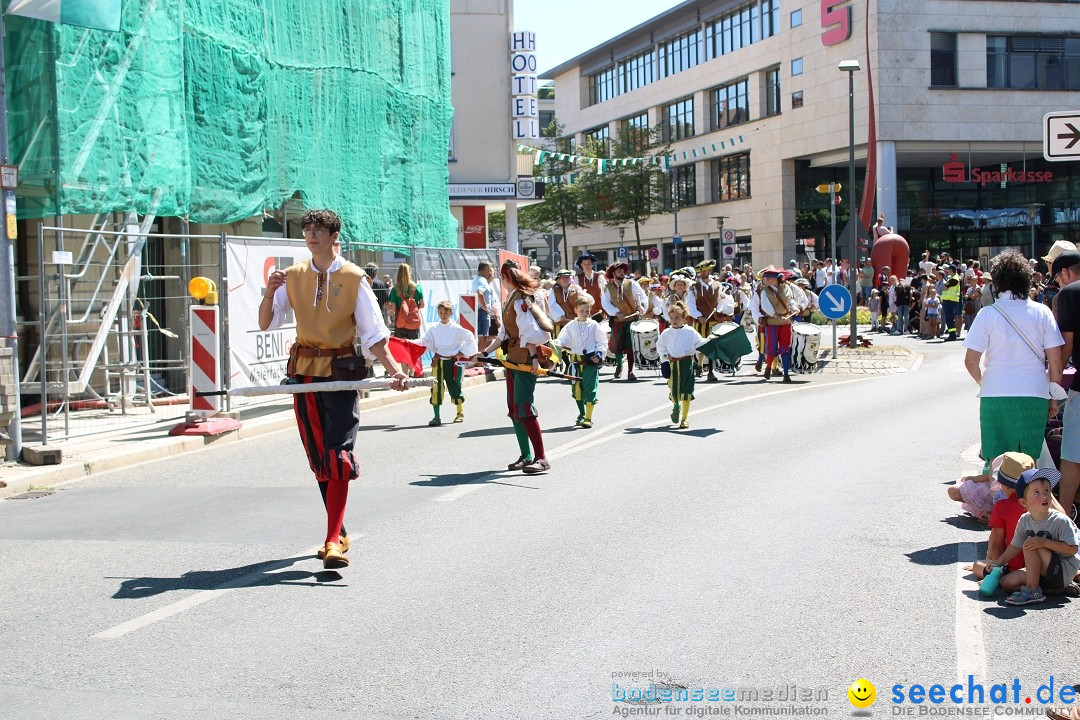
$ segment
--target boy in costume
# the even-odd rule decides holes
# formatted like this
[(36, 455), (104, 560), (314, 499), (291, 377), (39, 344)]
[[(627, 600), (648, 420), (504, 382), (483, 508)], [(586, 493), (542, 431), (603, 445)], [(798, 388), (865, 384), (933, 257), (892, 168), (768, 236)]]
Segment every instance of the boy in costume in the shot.
[(679, 428), (689, 428), (688, 417), (695, 386), (694, 359), (698, 347), (703, 343), (703, 339), (694, 328), (686, 325), (690, 313), (683, 302), (677, 302), (669, 308), (670, 326), (661, 333), (657, 346), (660, 357), (670, 363), (669, 398), (673, 404), (671, 419), (672, 423), (679, 423)]
[(462, 389), (463, 368), (456, 365), (457, 361), (474, 357), (477, 353), (477, 341), (475, 336), (452, 319), (453, 307), (449, 301), (443, 300), (438, 303), (437, 310), (440, 322), (429, 327), (420, 343), (434, 354), (431, 367), (435, 382), (432, 387), (430, 401), (435, 415), (428, 426), (441, 426), (440, 412), (446, 387), (457, 410), (454, 423), (463, 422), (463, 407), (464, 397)]
[(572, 392), (579, 411), (575, 424), (580, 427), (591, 428), (593, 410), (596, 403), (599, 383), (599, 369), (603, 362), (608, 339), (602, 327), (594, 320), (590, 318), (593, 302), (591, 296), (583, 293), (577, 296), (575, 300), (576, 319), (564, 326), (557, 339), (557, 343), (566, 350), (572, 365), (571, 373), (581, 378), (573, 383)]

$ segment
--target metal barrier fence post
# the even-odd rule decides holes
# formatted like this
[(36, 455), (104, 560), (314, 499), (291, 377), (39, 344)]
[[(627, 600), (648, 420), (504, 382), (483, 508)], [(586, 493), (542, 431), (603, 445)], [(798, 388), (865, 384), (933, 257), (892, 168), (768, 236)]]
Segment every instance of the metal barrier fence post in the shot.
[(40, 347), (38, 369), (40, 380), (40, 399), (41, 445), (48, 445), (48, 430), (47, 426), (48, 408), (47, 376), (46, 367), (46, 349), (45, 340), (47, 332), (47, 299), (44, 257), (44, 226), (39, 222), (37, 231), (38, 237), (39, 305), (39, 325), (40, 329), (39, 346)]
[[(227, 391), (231, 384), (231, 371), (229, 335), (229, 287), (227, 257), (227, 234), (223, 232), (219, 236), (219, 264), (220, 270), (219, 301), (221, 322), (219, 326), (222, 370), (221, 389)], [(231, 412), (232, 406), (229, 396), (225, 394), (225, 408), (227, 412)]]

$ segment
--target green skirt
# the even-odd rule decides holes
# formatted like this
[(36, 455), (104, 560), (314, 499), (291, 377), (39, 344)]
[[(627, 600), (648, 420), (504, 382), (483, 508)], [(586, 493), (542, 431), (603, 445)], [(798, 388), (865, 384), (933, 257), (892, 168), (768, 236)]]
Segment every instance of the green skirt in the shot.
[(1037, 460), (1041, 454), (1048, 415), (1049, 401), (1043, 398), (1029, 397), (989, 397), (980, 399), (981, 456), (984, 461), (984, 472), (988, 472), (990, 460), (1005, 452), (1022, 452)]
[(669, 389), (669, 399), (674, 403), (679, 403), (686, 400), (694, 400), (695, 381), (694, 362), (693, 357), (680, 360), (672, 361), (670, 365), (670, 376), (668, 381)]
[(572, 362), (571, 374), (579, 376), (581, 380), (573, 382), (571, 389), (574, 400), (588, 404), (594, 404), (598, 402), (599, 366), (586, 364), (583, 356), (568, 354)]

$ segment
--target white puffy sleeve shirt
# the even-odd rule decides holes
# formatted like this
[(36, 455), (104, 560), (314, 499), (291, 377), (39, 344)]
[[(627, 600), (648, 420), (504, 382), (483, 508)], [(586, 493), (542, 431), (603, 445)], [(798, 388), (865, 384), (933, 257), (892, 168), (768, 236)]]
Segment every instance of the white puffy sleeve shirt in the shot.
[[(519, 340), (522, 346), (531, 344), (538, 345), (545, 344), (551, 340), (549, 333), (541, 329), (536, 319), (520, 297), (514, 300), (514, 309), (516, 321), (520, 337)], [(500, 327), (498, 337), (500, 341), (508, 339), (505, 322)]]
[[(369, 284), (360, 281), (353, 313), (356, 327), (356, 333), (365, 354), (377, 343), (390, 337), (391, 333), (386, 325), (378, 302)], [(286, 316), (291, 309), (287, 291), (283, 283), (275, 292), (273, 303), (273, 317), (267, 330), (276, 330), (283, 324)], [(341, 268), (346, 262), (340, 255), (335, 257), (327, 272), (331, 274)], [(312, 268), (318, 272), (316, 266), (312, 263)]]
[(577, 355), (582, 355), (599, 351), (605, 353), (607, 346), (607, 336), (604, 330), (596, 321), (589, 319), (584, 322), (576, 319), (566, 325), (561, 331), (557, 341), (560, 346)]

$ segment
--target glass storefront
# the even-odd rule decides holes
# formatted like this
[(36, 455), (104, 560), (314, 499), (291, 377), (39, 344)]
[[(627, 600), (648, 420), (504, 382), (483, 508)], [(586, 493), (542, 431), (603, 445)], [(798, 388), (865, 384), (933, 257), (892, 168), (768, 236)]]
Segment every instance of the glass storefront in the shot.
[[(940, 164), (928, 167), (902, 167), (898, 169), (897, 193), (898, 217), (886, 219), (910, 243), (913, 260), (927, 249), (933, 254), (947, 252), (956, 258), (986, 260), (1009, 247), (1031, 256), (1034, 237), (1034, 257), (1043, 256), (1055, 240), (1080, 240), (1080, 172), (1070, 163), (1048, 163), (1041, 159), (992, 158), (973, 154), (974, 161), (963, 155), (942, 156)], [(813, 191), (817, 184), (832, 182), (846, 183), (846, 169), (808, 169), (797, 171), (797, 238), (815, 237), (819, 248), (828, 248), (828, 198)], [(838, 232), (847, 220), (847, 196), (838, 211)], [(857, 170), (861, 184), (863, 168)]]

